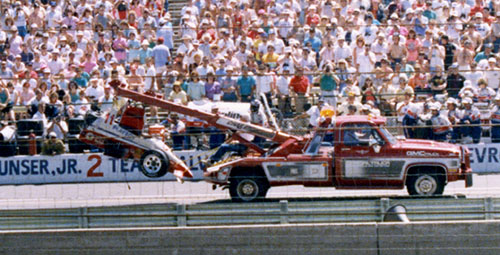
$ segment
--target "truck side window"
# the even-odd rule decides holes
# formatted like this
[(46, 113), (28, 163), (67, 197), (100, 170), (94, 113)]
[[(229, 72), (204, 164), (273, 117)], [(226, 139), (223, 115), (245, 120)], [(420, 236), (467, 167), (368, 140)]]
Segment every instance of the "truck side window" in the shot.
[(349, 124), (344, 126), (343, 137), (343, 139), (344, 145), (349, 146), (365, 146), (369, 145), (370, 139), (374, 139), (372, 132), (376, 134), (376, 131), (370, 126), (366, 124)]

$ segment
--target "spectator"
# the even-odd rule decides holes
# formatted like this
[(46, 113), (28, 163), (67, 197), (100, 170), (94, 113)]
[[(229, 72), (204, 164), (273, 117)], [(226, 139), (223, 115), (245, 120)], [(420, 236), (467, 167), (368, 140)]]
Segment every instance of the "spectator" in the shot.
[(191, 81), (188, 85), (187, 92), (188, 100), (192, 101), (196, 101), (201, 100), (206, 96), (206, 92), (204, 84), (199, 78), (198, 72), (194, 71), (191, 74)]
[(447, 117), (452, 126), (452, 133), (450, 142), (455, 143), (459, 137), (460, 127), (456, 126), (459, 124), (460, 118), (460, 112), (458, 108), (458, 103), (456, 99), (452, 98), (448, 98), (446, 102), (446, 110), (442, 110), (442, 114)]
[[(15, 121), (15, 118), (14, 113), (12, 109), (13, 107), (13, 103), (11, 102), (12, 96), (9, 91), (8, 88), (8, 84), (6, 85), (5, 83), (0, 81), (0, 111), (3, 115), (3, 119), (8, 120)], [(12, 85), (13, 84), (9, 82), (9, 84), (11, 84)]]
[[(442, 95), (445, 91), (446, 87), (446, 77), (441, 67), (440, 66), (436, 66), (436, 71), (430, 80), (430, 87), (432, 92), (434, 96), (438, 95)], [(453, 68), (458, 68), (458, 65), (455, 67)]]
[(212, 101), (220, 101), (222, 96), (222, 92), (221, 87), (219, 83), (216, 79), (215, 75), (212, 71), (207, 74), (207, 82), (205, 82), (205, 94), (208, 99)]
[(20, 94), (20, 104), (25, 106), (29, 105), (29, 103), (35, 96), (35, 94), (31, 88), (29, 82), (24, 82), (22, 88), (22, 90)]
[(42, 120), (44, 127), (44, 134), (48, 123), (47, 119), (45, 115), (45, 106), (46, 106), (45, 102), (40, 102), (36, 107), (36, 111), (31, 118), (33, 120)]
[[(337, 115), (354, 115), (359, 114), (362, 108), (362, 106), (356, 99), (356, 94), (353, 92), (349, 92), (347, 96), (347, 100), (344, 102), (339, 106), (337, 111)], [(354, 112), (351, 111), (354, 110)]]
[(297, 113), (300, 113), (305, 111), (304, 106), (307, 102), (310, 89), (310, 87), (309, 80), (303, 75), (303, 71), (302, 67), (295, 67), (296, 72), (294, 76), (291, 78), (289, 86), (290, 86), (293, 92), (295, 99), (295, 109)]
[(446, 141), (448, 138), (448, 136), (451, 132), (451, 124), (447, 118), (440, 114), (439, 107), (438, 105), (434, 104), (430, 107), (432, 114), (431, 120), (432, 124), (432, 135), (433, 133), (432, 139), (438, 141)]
[(173, 147), (171, 147), (175, 150), (179, 150), (186, 149), (186, 145), (185, 142), (188, 137), (183, 134), (186, 132), (186, 127), (184, 122), (180, 120), (178, 114), (174, 113), (170, 113), (170, 120), (168, 121), (164, 121), (162, 124), (166, 126), (169, 131), (170, 129), (170, 134), (172, 138), (173, 143)]
[(62, 114), (63, 110), (63, 103), (57, 98), (59, 98), (59, 94), (58, 96), (57, 92), (52, 92), (49, 96), (49, 101), (47, 105), (46, 103), (46, 107), (45, 112), (44, 112), (48, 119), (50, 119), (54, 118), (59, 115)]
[(160, 78), (163, 73), (166, 72), (166, 68), (171, 59), (170, 52), (170, 51), (167, 46), (164, 45), (164, 38), (160, 36), (157, 40), (157, 44), (153, 49), (151, 55), (154, 60), (156, 73), (156, 77), (158, 82), (160, 82), (158, 85), (161, 89), (163, 87), (161, 83), (161, 80)]
[(473, 103), (472, 99), (467, 97), (467, 98), (462, 99), (462, 105), (465, 107), (461, 114), (459, 124), (464, 125), (460, 129), (459, 134), (459, 138), (463, 138), (467, 140), (464, 142), (470, 143), (471, 141), (474, 143), (479, 143), (481, 136), (481, 129), (480, 124), (481, 118), (480, 120), (481, 115), (479, 111), (476, 107), (471, 104)]
[(321, 111), (323, 108), (328, 106), (323, 98), (319, 98), (317, 102), (317, 105), (315, 105), (311, 107), (305, 112), (299, 115), (294, 118), (295, 121), (300, 118), (309, 118), (309, 128), (315, 128), (319, 127), (321, 114)]
[(173, 89), (170, 94), (169, 96), (169, 100), (174, 102), (179, 103), (186, 105), (188, 101), (186, 92), (181, 89), (181, 83), (180, 81), (176, 81), (173, 85)]
[(238, 79), (236, 85), (237, 83), (238, 88), (236, 91), (237, 93), (238, 101), (245, 102), (250, 102), (252, 99), (252, 95), (254, 94), (256, 87), (256, 81), (254, 77), (249, 75), (248, 71), (248, 67), (244, 66), (242, 68), (242, 73), (240, 77)]
[(237, 80), (233, 75), (234, 68), (231, 66), (227, 66), (229, 67), (225, 68), (226, 75), (222, 76), (220, 80), (222, 92), (223, 92), (222, 101), (229, 102), (234, 102), (238, 99), (237, 96), (236, 92), (237, 88)]
[(110, 84), (109, 86), (108, 84), (104, 86), (104, 93), (98, 100), (99, 107), (102, 112), (108, 112), (112, 109), (113, 105), (114, 99), (112, 94)]
[[(488, 87), (486, 80), (482, 79), (481, 78), (478, 82), (479, 89), (478, 87), (477, 92), (477, 96), (478, 102), (485, 103), (489, 103), (493, 101), (491, 100), (495, 97), (496, 93), (492, 88)], [(470, 85), (470, 81), (465, 81), (468, 82)]]
[(75, 103), (75, 115), (80, 115), (84, 116), (90, 108), (89, 100), (87, 98), (85, 92), (85, 90), (81, 89), (83, 90), (79, 90), (79, 98)]
[(62, 116), (60, 115), (59, 115), (52, 119), (53, 120), (48, 121), (47, 133), (51, 134), (54, 133), (56, 134), (56, 138), (59, 139), (63, 139), (65, 138), (68, 131), (68, 126), (66, 122)]
[(449, 97), (458, 98), (458, 92), (464, 87), (464, 83), (466, 79), (465, 77), (458, 72), (459, 65), (457, 64), (453, 64), (449, 69), (449, 74), (447, 75), (446, 82), (446, 90), (448, 94)]
[(274, 73), (270, 72), (269, 72), (268, 68), (269, 69), (267, 65), (263, 64), (261, 64), (256, 74), (257, 75), (255, 79), (256, 81), (256, 87), (255, 91), (257, 96), (256, 98), (260, 98), (262, 94), (266, 97), (268, 105), (272, 108), (272, 100), (274, 97), (276, 93), (276, 87)]
[(50, 132), (48, 138), (49, 139), (45, 141), (42, 146), (42, 150), (41, 154), (43, 155), (47, 155), (52, 156), (63, 154), (65, 150), (64, 148), (64, 144), (61, 140), (57, 138), (57, 134), (54, 132)]
[(320, 79), (320, 84), (321, 96), (325, 101), (328, 105), (335, 106), (337, 105), (338, 86), (340, 82), (339, 78), (333, 73), (333, 69), (331, 65), (327, 64), (324, 68), (324, 75), (323, 73)]

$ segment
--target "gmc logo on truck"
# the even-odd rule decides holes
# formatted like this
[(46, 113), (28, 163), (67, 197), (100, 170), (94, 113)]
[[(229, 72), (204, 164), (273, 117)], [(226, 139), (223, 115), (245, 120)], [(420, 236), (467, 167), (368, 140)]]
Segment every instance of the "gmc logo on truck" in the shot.
[(407, 151), (407, 156), (420, 156), (431, 157), (429, 156), (436, 157), (440, 155), (437, 153), (431, 153), (424, 151)]

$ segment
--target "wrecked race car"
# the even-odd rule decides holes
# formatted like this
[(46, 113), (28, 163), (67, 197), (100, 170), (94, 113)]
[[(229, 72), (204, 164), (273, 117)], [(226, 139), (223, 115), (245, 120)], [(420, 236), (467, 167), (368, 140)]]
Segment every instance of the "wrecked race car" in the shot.
[(152, 178), (156, 178), (161, 177), (170, 172), (180, 180), (193, 177), (192, 173), (183, 161), (177, 157), (167, 145), (160, 139), (156, 137), (147, 137), (142, 134), (145, 112), (144, 108), (137, 106), (132, 106), (127, 103), (117, 111), (115, 106), (110, 112), (88, 112), (85, 117), (86, 126), (80, 133), (79, 138), (81, 141), (104, 150), (104, 155), (125, 159), (133, 159), (139, 162), (141, 172), (146, 176)]

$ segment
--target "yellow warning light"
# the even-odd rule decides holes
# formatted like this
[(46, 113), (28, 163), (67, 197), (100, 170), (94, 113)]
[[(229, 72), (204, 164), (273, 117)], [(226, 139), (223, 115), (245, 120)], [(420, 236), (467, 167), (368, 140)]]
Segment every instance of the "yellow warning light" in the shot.
[(323, 117), (333, 117), (335, 114), (335, 110), (333, 108), (329, 107), (322, 109), (320, 113), (320, 116)]

